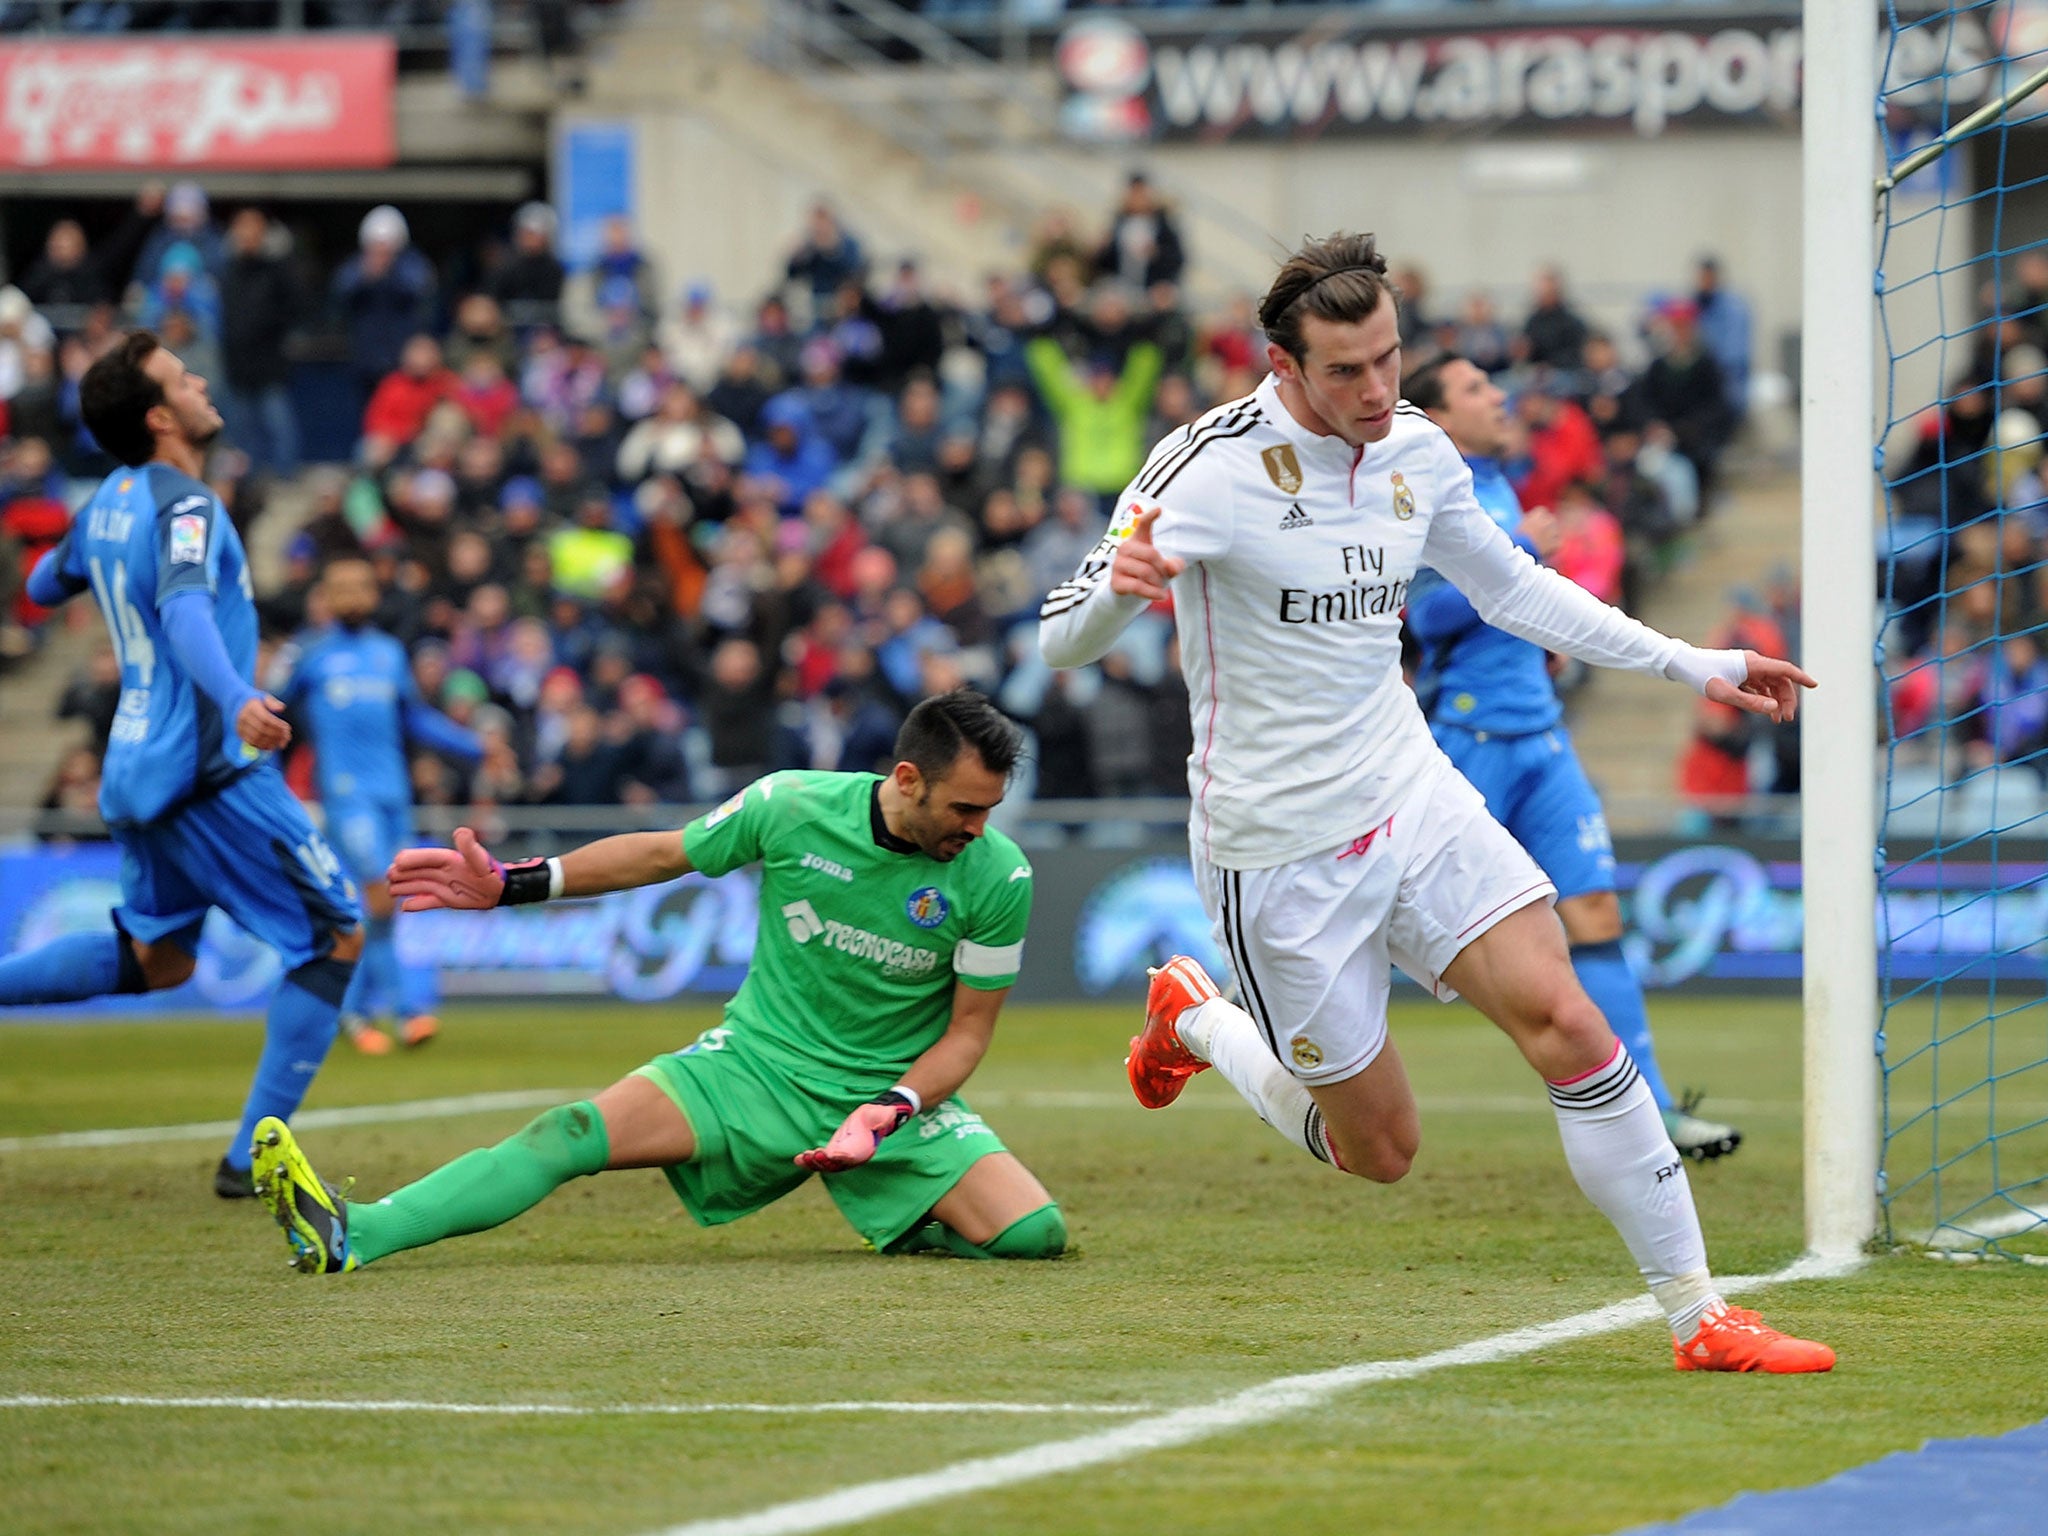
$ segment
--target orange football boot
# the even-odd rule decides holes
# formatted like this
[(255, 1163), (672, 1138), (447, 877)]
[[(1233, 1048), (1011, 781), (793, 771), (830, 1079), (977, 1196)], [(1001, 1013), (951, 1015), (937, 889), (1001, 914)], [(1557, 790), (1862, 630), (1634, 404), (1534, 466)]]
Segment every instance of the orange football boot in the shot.
[(381, 1057), (389, 1054), (393, 1048), (392, 1038), (373, 1023), (362, 1021), (344, 1026), (345, 1034), (358, 1052), (366, 1056)]
[(438, 1019), (430, 1014), (419, 1014), (404, 1021), (399, 1030), (399, 1038), (403, 1045), (409, 1049), (420, 1047), (433, 1040), (439, 1032)]
[(1137, 1100), (1145, 1107), (1153, 1109), (1167, 1107), (1177, 1098), (1188, 1080), (1211, 1066), (1183, 1045), (1174, 1024), (1184, 1011), (1221, 995), (1198, 961), (1177, 954), (1161, 967), (1151, 969), (1144, 1031), (1132, 1039), (1130, 1053), (1126, 1059), (1127, 1074)]
[(1784, 1373), (1825, 1372), (1831, 1370), (1837, 1359), (1833, 1350), (1824, 1344), (1785, 1335), (1765, 1324), (1754, 1310), (1731, 1307), (1718, 1315), (1704, 1318), (1691, 1341), (1681, 1345), (1674, 1342), (1674, 1363), (1678, 1370)]

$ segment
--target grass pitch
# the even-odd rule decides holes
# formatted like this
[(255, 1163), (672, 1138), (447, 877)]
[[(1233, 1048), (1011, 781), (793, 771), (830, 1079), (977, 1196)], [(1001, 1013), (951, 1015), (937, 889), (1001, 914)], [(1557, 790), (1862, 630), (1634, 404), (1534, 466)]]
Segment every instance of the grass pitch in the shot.
[[(214, 1141), (0, 1153), (0, 1394), (198, 1396), (594, 1405), (885, 1400), (1187, 1405), (1279, 1376), (1362, 1360), (1410, 1357), (1632, 1296), (1638, 1288), (1619, 1240), (1572, 1187), (1543, 1094), (1504, 1041), (1468, 1011), (1408, 1004), (1394, 1025), (1424, 1106), (1424, 1146), (1414, 1175), (1391, 1189), (1341, 1177), (1289, 1150), (1210, 1075), (1161, 1114), (1128, 1102), (1118, 1067), (1132, 1009), (1012, 1009), (968, 1096), (1061, 1199), (1078, 1247), (1053, 1265), (881, 1259), (863, 1252), (814, 1185), (751, 1221), (700, 1232), (652, 1171), (580, 1180), (517, 1223), (331, 1279), (290, 1274), (281, 1237), (262, 1212), (209, 1194)], [(1749, 1490), (1809, 1482), (1931, 1436), (2002, 1431), (2048, 1414), (2039, 1271), (1890, 1259), (1846, 1280), (1783, 1286), (1753, 1299), (1775, 1322), (1834, 1342), (1842, 1362), (1830, 1378), (1681, 1377), (1652, 1323), (1518, 1360), (1352, 1391), (1326, 1410), (1148, 1457), (889, 1516), (891, 1532), (1309, 1531), (1602, 1533), (1680, 1514)], [(628, 1535), (1109, 1427), (1111, 1416), (716, 1414), (566, 1418), (69, 1406), (0, 1409), (0, 1527), (10, 1531), (498, 1531)], [(1692, 1171), (1717, 1270), (1763, 1273), (1798, 1253), (1798, 1020), (1789, 1003), (1658, 1003), (1661, 1057), (1672, 1081), (1702, 1083), (1750, 1138), (1734, 1160)], [(0, 1028), (0, 1137), (232, 1116), (257, 1047), (251, 1023), (187, 1022)], [(358, 1105), (513, 1089), (592, 1090), (696, 1034), (709, 1010), (520, 1005), (454, 1009), (429, 1053), (372, 1062), (338, 1049), (308, 1107)], [(372, 1196), (523, 1123), (524, 1112), (304, 1131), (317, 1167)]]

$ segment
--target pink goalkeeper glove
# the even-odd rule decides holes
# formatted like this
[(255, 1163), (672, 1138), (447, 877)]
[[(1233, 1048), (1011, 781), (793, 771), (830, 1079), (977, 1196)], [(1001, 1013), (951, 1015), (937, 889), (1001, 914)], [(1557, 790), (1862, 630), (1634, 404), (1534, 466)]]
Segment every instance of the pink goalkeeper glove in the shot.
[(457, 828), (454, 849), (419, 848), (400, 851), (387, 874), (391, 894), (408, 912), (431, 909), (480, 910), (497, 906), (504, 891), (505, 866), (491, 856), (468, 827)]
[(407, 912), (433, 909), (478, 910), (549, 900), (555, 893), (556, 866), (548, 859), (528, 859), (507, 865), (492, 857), (468, 827), (458, 827), (454, 833), (454, 849), (419, 848), (400, 851), (386, 874), (391, 894)]
[(813, 1172), (826, 1173), (843, 1171), (869, 1162), (884, 1138), (898, 1129), (914, 1112), (914, 1105), (902, 1092), (892, 1089), (851, 1112), (825, 1146), (798, 1154), (794, 1159), (797, 1165)]

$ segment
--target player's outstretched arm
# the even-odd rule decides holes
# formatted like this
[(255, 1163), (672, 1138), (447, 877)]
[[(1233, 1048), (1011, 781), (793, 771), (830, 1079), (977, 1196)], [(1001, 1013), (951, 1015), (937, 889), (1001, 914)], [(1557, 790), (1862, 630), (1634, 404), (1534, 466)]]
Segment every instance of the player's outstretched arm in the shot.
[(628, 833), (599, 840), (555, 858), (531, 859), (507, 865), (494, 858), (467, 826), (456, 829), (453, 849), (419, 848), (400, 851), (387, 873), (392, 895), (407, 912), (432, 909), (477, 910), (570, 897), (587, 896), (664, 882), (692, 871), (679, 831)]
[(1713, 700), (1780, 722), (1795, 717), (1798, 691), (1818, 684), (1794, 664), (1751, 652), (1700, 649), (1650, 628), (1531, 558), (1486, 516), (1472, 497), (1466, 471), (1437, 512), (1423, 550), (1423, 563), (1440, 571), (1464, 592), (1482, 619), (1517, 636), (1591, 664), (1650, 673), (1684, 683)]
[(872, 1159), (883, 1140), (925, 1107), (944, 1101), (961, 1087), (986, 1053), (1008, 987), (984, 991), (956, 982), (952, 1015), (946, 1032), (913, 1062), (897, 1086), (851, 1112), (825, 1146), (798, 1154), (793, 1161), (814, 1172), (839, 1172)]

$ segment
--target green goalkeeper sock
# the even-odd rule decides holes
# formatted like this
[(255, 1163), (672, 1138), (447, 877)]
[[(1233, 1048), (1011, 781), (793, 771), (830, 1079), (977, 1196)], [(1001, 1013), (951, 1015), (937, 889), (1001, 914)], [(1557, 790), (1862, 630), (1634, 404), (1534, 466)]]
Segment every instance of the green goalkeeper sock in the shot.
[(1068, 1233), (1057, 1203), (1050, 1203), (1024, 1216), (983, 1244), (973, 1244), (945, 1224), (934, 1219), (888, 1248), (892, 1256), (938, 1251), (969, 1259), (1056, 1259), (1065, 1249)]
[(374, 1203), (347, 1205), (348, 1245), (365, 1265), (392, 1253), (495, 1227), (525, 1212), (570, 1179), (603, 1171), (608, 1159), (608, 1139), (602, 1117), (592, 1102), (577, 1102), (546, 1111), (517, 1134), (491, 1148), (474, 1150)]

